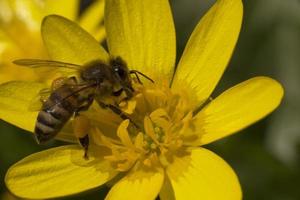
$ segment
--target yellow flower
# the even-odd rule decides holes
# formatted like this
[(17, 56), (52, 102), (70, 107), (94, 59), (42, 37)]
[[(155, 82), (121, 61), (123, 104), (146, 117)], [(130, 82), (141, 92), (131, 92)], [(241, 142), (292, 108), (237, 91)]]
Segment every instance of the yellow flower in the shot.
[(0, 83), (12, 80), (43, 80), (43, 77), (39, 76), (32, 70), (17, 67), (10, 62), (18, 58), (26, 57), (37, 58), (47, 58), (46, 50), (44, 49), (40, 35), (40, 24), (44, 16), (51, 14), (58, 14), (66, 17), (72, 20), (76, 20), (81, 26), (100, 41), (104, 39), (105, 34), (104, 27), (99, 23), (103, 20), (104, 14), (104, 0), (96, 0), (78, 19), (79, 11), (79, 0), (66, 0), (62, 1), (54, 0), (20, 0), (1, 0), (0, 3)]
[[(242, 198), (240, 185), (234, 172), (226, 162), (212, 152), (200, 146), (207, 144), (241, 130), (272, 112), (279, 104), (283, 95), (283, 89), (279, 83), (267, 77), (255, 77), (232, 87), (211, 101), (210, 96), (227, 65), (237, 40), (242, 20), (242, 0), (218, 0), (198, 24), (190, 38), (177, 67), (175, 69), (175, 32), (168, 0), (151, 1), (122, 0), (106, 0), (105, 21), (110, 56), (123, 58), (131, 69), (137, 69), (155, 80), (155, 85), (143, 80), (144, 85), (135, 84), (136, 95), (129, 101), (120, 105), (141, 128), (140, 131), (131, 126), (128, 120), (123, 121), (111, 112), (102, 110), (95, 104), (84, 114), (90, 119), (93, 129), (89, 134), (92, 141), (89, 151), (89, 160), (83, 159), (83, 150), (77, 145), (70, 145), (54, 148), (31, 155), (18, 162), (8, 170), (5, 181), (11, 192), (20, 197), (37, 199), (58, 197), (73, 194), (97, 187), (106, 183), (113, 185), (105, 199), (154, 199), (158, 194), (161, 199), (212, 199), (233, 200)], [(90, 36), (72, 22), (56, 15), (45, 18), (42, 28), (42, 35), (51, 59), (83, 64), (94, 59), (109, 60), (109, 54)], [(29, 131), (33, 130), (37, 114), (27, 111), (30, 101), (44, 85), (34, 82), (11, 82), (0, 86), (0, 118)], [(67, 141), (75, 141), (68, 124), (58, 138)]]

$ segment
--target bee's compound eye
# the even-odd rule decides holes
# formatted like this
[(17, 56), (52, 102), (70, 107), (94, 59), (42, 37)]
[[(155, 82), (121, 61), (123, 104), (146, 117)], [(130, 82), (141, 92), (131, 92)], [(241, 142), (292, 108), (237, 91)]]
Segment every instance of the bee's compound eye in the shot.
[(116, 66), (115, 71), (121, 79), (125, 79), (126, 77), (126, 72), (123, 68), (119, 67), (117, 67)]

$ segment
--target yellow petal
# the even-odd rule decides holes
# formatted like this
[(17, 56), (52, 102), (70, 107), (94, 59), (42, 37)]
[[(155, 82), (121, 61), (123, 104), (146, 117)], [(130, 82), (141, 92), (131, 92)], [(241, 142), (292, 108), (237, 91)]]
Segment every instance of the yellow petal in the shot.
[(108, 181), (117, 174), (110, 166), (108, 162), (103, 159), (103, 150), (97, 149), (96, 147), (90, 148), (89, 155), (89, 159), (85, 160), (83, 157), (83, 149), (75, 145), (71, 145), (51, 149), (30, 155), (12, 166), (8, 171), (5, 178), (6, 185), (11, 192), (16, 195), (23, 198), (36, 199), (51, 198), (64, 196), (77, 193), (100, 186)]
[(195, 125), (196, 131), (199, 135), (199, 140), (194, 142), (194, 145), (203, 145), (214, 141), (238, 131), (250, 125), (266, 116), (276, 108), (281, 102), (283, 95), (283, 87), (276, 81), (267, 77), (255, 77), (239, 84), (231, 88), (220, 95), (196, 115)]
[(121, 56), (127, 63), (130, 68), (138, 70), (144, 73), (154, 79), (161, 77), (169, 81), (173, 73), (176, 47), (174, 26), (171, 12), (169, 4), (167, 0), (161, 0), (153, 2), (152, 0), (145, 0), (141, 1), (133, 0), (106, 0), (105, 11), (105, 25), (107, 33), (108, 46), (110, 53), (114, 56)]
[(166, 171), (169, 178), (174, 191), (174, 195), (176, 200), (196, 199), (211, 200), (238, 200), (242, 198), (241, 190), (239, 182), (234, 172), (227, 163), (218, 156), (212, 152), (208, 150), (201, 148), (196, 149), (192, 149), (190, 154), (182, 157), (175, 157), (174, 162), (167, 167)]
[(208, 98), (218, 82), (224, 71), (230, 59), (238, 37), (241, 25), (243, 9), (241, 0), (218, 0), (215, 4), (201, 20), (192, 34), (187, 44), (182, 57), (177, 67), (172, 87), (175, 89), (183, 89), (189, 92), (189, 95), (194, 99), (193, 106), (198, 106)]
[[(23, 67), (17, 67), (11, 63), (13, 59), (20, 58), (20, 56), (24, 54), (23, 53), (20, 49), (18, 45), (19, 45), (19, 43), (15, 41), (13, 37), (7, 33), (7, 32), (0, 28), (0, 83), (9, 82), (7, 81), (19, 79), (28, 80), (35, 80), (33, 75), (35, 75), (33, 70), (29, 70)], [(22, 74), (22, 76), (19, 75)]]
[(0, 118), (3, 120), (28, 131), (33, 131), (35, 124), (37, 116), (37, 112), (30, 111), (30, 107), (33, 100), (42, 88), (46, 88), (44, 84), (33, 82), (29, 82), (18, 81), (5, 83), (0, 85)]
[(55, 15), (51, 15), (44, 18), (42, 25), (42, 36), (50, 57), (55, 60), (78, 64), (83, 64), (89, 62), (93, 60), (99, 60), (108, 61), (108, 55), (107, 53), (94, 38), (81, 28), (75, 23), (67, 19), (60, 16)]
[(78, 14), (79, 8), (79, 0), (66, 0), (62, 1), (52, 0), (45, 0), (45, 5), (46, 13), (44, 13), (48, 15), (51, 14), (56, 14), (61, 15), (69, 19), (74, 20), (75, 20)]
[[(1, 0), (0, 5), (0, 24), (3, 25), (8, 25), (7, 29), (8, 28), (12, 28), (13, 26), (24, 25), (30, 30), (33, 31), (38, 31), (40, 26), (40, 22), (42, 18), (43, 14), (43, 13), (40, 6), (39, 5), (36, 1), (29, 1), (9, 0)], [(22, 24), (19, 23), (21, 22)]]
[(155, 169), (151, 169), (140, 166), (132, 169), (130, 173), (113, 186), (107, 195), (106, 200), (132, 199), (151, 200), (155, 199), (159, 192), (161, 188), (163, 181), (164, 177), (164, 173), (161, 168)]
[(1, 1), (0, 2), (0, 23), (2, 26), (5, 22), (7, 23), (11, 21), (13, 17), (13, 9), (11, 3), (7, 0), (3, 0)]
[(104, 41), (106, 38), (106, 31), (104, 25), (103, 26), (101, 25), (98, 27), (92, 32), (90, 33), (100, 42)]
[(170, 181), (168, 177), (165, 177), (164, 183), (161, 190), (159, 194), (160, 200), (176, 200), (175, 198), (173, 189)]
[[(80, 26), (90, 33), (92, 35), (99, 41), (102, 41), (103, 37), (100, 33), (102, 29), (103, 34), (105, 32), (104, 29), (103, 21), (104, 17), (104, 0), (97, 0), (86, 9), (82, 14), (79, 20), (79, 22)], [(101, 38), (99, 38), (97, 37), (101, 37)]]

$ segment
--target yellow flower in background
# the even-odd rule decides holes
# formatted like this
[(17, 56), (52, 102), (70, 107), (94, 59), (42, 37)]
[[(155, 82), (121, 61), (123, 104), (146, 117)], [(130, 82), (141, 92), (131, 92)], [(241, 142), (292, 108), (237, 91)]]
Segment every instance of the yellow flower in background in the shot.
[[(11, 192), (20, 197), (33, 199), (52, 198), (74, 194), (94, 188), (106, 183), (113, 185), (105, 199), (154, 199), (159, 195), (161, 199), (212, 199), (233, 200), (242, 198), (241, 188), (235, 173), (227, 163), (215, 154), (202, 146), (234, 133), (259, 120), (274, 110), (279, 104), (283, 95), (283, 89), (279, 83), (269, 77), (255, 77), (232, 87), (214, 99), (209, 101), (211, 93), (222, 75), (231, 56), (239, 34), (242, 18), (243, 8), (241, 0), (218, 0), (198, 24), (191, 36), (175, 71), (175, 54), (176, 50), (175, 33), (171, 11), (167, 0), (152, 1), (120, 0), (106, 0), (105, 25), (107, 35), (109, 54), (89, 35), (74, 23), (64, 18), (54, 15), (45, 18), (42, 28), (42, 35), (51, 59), (78, 64), (82, 64), (97, 59), (106, 61), (111, 57), (122, 57), (131, 69), (139, 70), (155, 80), (155, 84), (147, 83), (133, 85), (137, 93), (126, 105), (120, 105), (125, 111), (126, 107), (132, 120), (142, 127), (140, 131), (130, 127), (128, 120), (122, 121), (118, 116), (95, 105), (84, 114), (90, 119), (93, 128), (89, 135), (92, 141), (89, 151), (89, 160), (83, 159), (83, 150), (77, 145), (70, 145), (54, 148), (28, 156), (11, 167), (7, 172), (5, 181)], [(27, 111), (32, 98), (45, 86), (36, 82), (23, 82), (17, 81), (0, 85), (0, 118), (28, 131), (33, 131), (37, 113)], [(67, 141), (76, 141), (68, 125), (57, 138)]]
[(18, 67), (12, 64), (12, 60), (23, 57), (34, 58), (47, 58), (46, 50), (44, 49), (40, 35), (40, 24), (44, 16), (51, 14), (58, 14), (66, 17), (72, 20), (76, 20), (79, 24), (99, 41), (103, 40), (105, 36), (104, 28), (102, 24), (104, 15), (104, 0), (96, 0), (79, 18), (79, 6), (80, 0), (66, 0), (62, 1), (56, 0), (1, 0), (0, 3), (0, 83), (12, 80), (42, 80), (44, 77), (38, 77), (34, 71)]

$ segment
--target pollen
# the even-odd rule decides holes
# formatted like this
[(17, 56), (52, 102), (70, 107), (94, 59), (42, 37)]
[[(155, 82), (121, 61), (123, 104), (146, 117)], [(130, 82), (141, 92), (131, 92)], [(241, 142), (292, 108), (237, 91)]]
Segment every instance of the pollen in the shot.
[[(167, 166), (169, 162), (171, 162), (173, 156), (184, 147), (185, 133), (190, 132), (193, 126), (193, 115), (188, 105), (190, 105), (184, 93), (174, 93), (169, 87), (160, 85), (153, 84), (144, 86), (137, 84), (135, 86), (136, 94), (132, 99), (127, 102), (123, 102), (119, 105), (125, 113), (127, 113), (130, 119), (124, 120), (119, 126), (117, 132), (117, 138), (113, 138), (100, 133), (100, 131), (97, 132), (101, 136), (100, 143), (111, 150), (111, 154), (105, 157), (107, 159), (114, 163), (117, 170), (122, 171), (128, 171), (135, 163), (139, 162), (149, 167), (160, 166)], [(138, 127), (136, 127), (129, 121), (133, 121)]]

